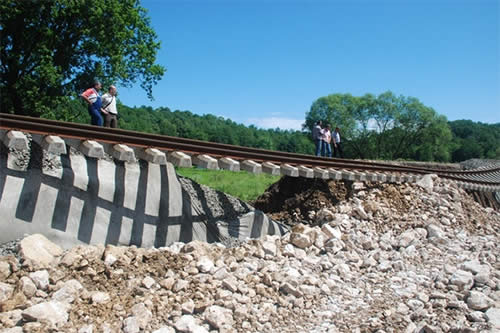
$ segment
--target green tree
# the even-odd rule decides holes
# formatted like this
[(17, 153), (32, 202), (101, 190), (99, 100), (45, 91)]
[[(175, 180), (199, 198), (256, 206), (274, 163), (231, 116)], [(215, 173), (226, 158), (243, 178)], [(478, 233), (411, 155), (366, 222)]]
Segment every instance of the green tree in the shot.
[(453, 140), (456, 144), (452, 152), (452, 161), (457, 162), (473, 158), (477, 158), (500, 159), (500, 123), (492, 124), (486, 124), (479, 122), (474, 122), (470, 120), (457, 120), (455, 121), (449, 122), (449, 124), (453, 133)]
[(152, 87), (162, 76), (165, 70), (161, 65), (155, 64), (157, 52), (160, 46), (146, 13), (137, 0), (1, 0), (0, 5), (0, 22), (1, 62), (0, 71), (1, 111), (25, 115), (55, 117), (57, 111), (59, 119), (73, 118), (73, 113), (56, 108), (60, 104), (68, 102), (91, 84), (94, 78), (98, 78), (106, 85), (113, 82), (119, 82), (126, 87), (139, 80), (151, 99)]
[(376, 96), (369, 94), (360, 97), (356, 97), (349, 94), (333, 94), (325, 97), (321, 97), (313, 103), (310, 110), (306, 115), (305, 130), (310, 130), (315, 122), (319, 120), (340, 127), (342, 136), (347, 143), (346, 152), (348, 157), (379, 159), (415, 159), (449, 161), (452, 137), (445, 117), (438, 115), (433, 109), (422, 104), (416, 97), (395, 96), (392, 92), (388, 91)]

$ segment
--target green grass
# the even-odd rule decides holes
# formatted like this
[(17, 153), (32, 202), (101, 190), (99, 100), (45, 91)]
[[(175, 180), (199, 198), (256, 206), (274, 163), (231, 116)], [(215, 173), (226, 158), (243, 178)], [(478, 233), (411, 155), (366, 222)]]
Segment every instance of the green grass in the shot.
[(266, 174), (254, 174), (244, 171), (236, 172), (224, 170), (211, 170), (196, 168), (176, 168), (177, 173), (181, 176), (189, 178), (200, 184), (202, 184), (236, 197), (244, 201), (253, 201), (259, 196), (272, 184), (279, 180), (280, 176), (274, 176)]

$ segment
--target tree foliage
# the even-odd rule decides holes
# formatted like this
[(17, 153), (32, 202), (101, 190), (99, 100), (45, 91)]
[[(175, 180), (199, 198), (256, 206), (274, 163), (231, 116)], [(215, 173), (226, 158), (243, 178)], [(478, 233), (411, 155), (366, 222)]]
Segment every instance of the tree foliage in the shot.
[(452, 157), (454, 161), (461, 161), (473, 158), (500, 159), (500, 123), (492, 124), (486, 124), (479, 122), (474, 122), (470, 120), (457, 120), (449, 123), (453, 133), (453, 140), (455, 143), (455, 148), (452, 153)]
[(396, 96), (389, 91), (376, 96), (369, 94), (358, 97), (347, 94), (334, 94), (319, 98), (312, 105), (310, 110), (306, 115), (304, 130), (310, 130), (315, 122), (319, 120), (340, 128), (344, 139), (348, 144), (347, 155), (356, 158), (385, 159), (409, 159), (446, 161), (450, 160), (449, 148), (451, 144), (452, 136), (445, 117), (439, 115), (431, 108), (424, 105), (415, 97)]
[[(0, 18), (1, 64), (0, 69), (1, 111), (26, 115), (55, 117), (58, 106), (64, 103), (92, 84), (94, 78), (98, 78), (106, 85), (117, 81), (126, 86), (140, 80), (142, 87), (152, 99), (152, 88), (164, 73), (164, 68), (155, 63), (160, 44), (146, 14), (146, 10), (139, 5), (139, 0), (1, 0), (0, 5)], [(71, 118), (72, 114), (57, 114), (58, 118)]]

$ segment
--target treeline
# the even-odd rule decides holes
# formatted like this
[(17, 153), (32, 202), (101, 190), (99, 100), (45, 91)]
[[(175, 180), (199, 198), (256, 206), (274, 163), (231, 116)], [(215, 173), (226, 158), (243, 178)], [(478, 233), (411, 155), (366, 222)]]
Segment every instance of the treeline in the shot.
[(456, 120), (458, 121), (449, 122), (450, 127), (454, 136), (454, 145), (452, 155), (452, 161), (462, 161), (474, 158), (500, 159), (500, 123), (490, 124), (486, 124), (469, 120)]
[[(423, 161), (456, 162), (474, 158), (500, 159), (500, 124), (487, 124), (465, 120), (460, 120), (449, 122), (442, 116), (436, 116), (436, 121), (427, 124), (413, 123), (412, 128), (404, 129), (393, 126), (382, 132), (374, 130), (363, 132), (360, 129), (344, 137), (346, 158), (405, 159)], [(198, 115), (188, 111), (171, 110), (166, 107), (154, 108), (143, 106), (133, 108), (119, 103), (120, 128), (137, 131), (202, 140), (206, 141), (305, 154), (313, 154), (314, 147), (308, 126), (303, 131), (275, 129), (261, 129), (254, 126), (246, 126), (224, 118), (211, 115)], [(68, 105), (64, 106), (45, 116), (55, 119), (85, 123), (89, 123), (89, 117), (85, 107), (78, 99)], [(399, 148), (399, 156), (394, 155)], [(412, 129), (420, 131), (409, 133)]]

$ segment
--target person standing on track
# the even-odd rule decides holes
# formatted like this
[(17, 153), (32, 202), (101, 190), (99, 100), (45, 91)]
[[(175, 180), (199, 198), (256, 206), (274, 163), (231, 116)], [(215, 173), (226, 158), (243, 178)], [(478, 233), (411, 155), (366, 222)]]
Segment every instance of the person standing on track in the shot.
[(330, 125), (327, 125), (322, 131), (321, 139), (322, 141), (321, 155), (327, 157), (332, 157), (331, 145), (330, 144), (332, 138), (331, 136), (331, 132)]
[(109, 91), (102, 96), (102, 104), (101, 111), (104, 116), (104, 126), (106, 127), (117, 128), (117, 122), (118, 124), (117, 115), (116, 98), (117, 90), (115, 86), (111, 85), (108, 90)]
[(344, 158), (343, 152), (341, 139), (340, 134), (340, 130), (337, 126), (335, 129), (335, 132), (333, 133), (334, 151), (334, 157), (337, 157), (338, 154), (340, 158)]
[(321, 125), (322, 127), (322, 121), (320, 120), (318, 120), (312, 130), (312, 134), (313, 140), (315, 144), (315, 155), (317, 156), (321, 156), (321, 152), (322, 140), (321, 141), (322, 130)]
[(102, 86), (100, 82), (96, 80), (91, 88), (89, 88), (83, 92), (80, 96), (85, 100), (88, 105), (88, 111), (91, 117), (91, 125), (103, 126), (103, 119), (101, 115), (101, 96), (98, 94)]

